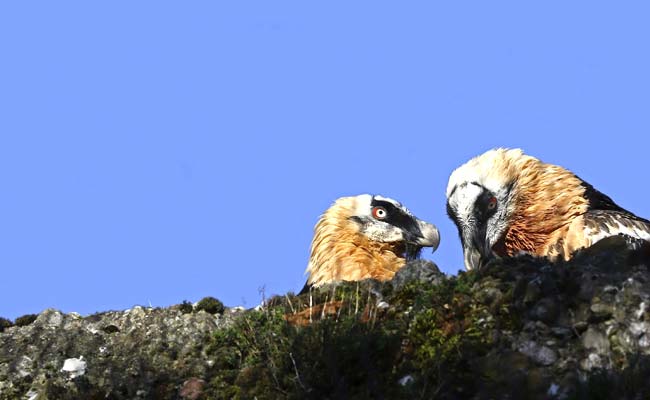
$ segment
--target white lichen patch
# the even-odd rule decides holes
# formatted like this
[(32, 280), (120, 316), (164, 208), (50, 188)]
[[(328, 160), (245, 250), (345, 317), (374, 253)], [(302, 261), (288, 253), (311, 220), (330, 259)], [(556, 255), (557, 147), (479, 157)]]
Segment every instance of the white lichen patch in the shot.
[(636, 318), (640, 320), (648, 308), (647, 304), (646, 303), (642, 301), (639, 306), (639, 309), (636, 313)]
[(22, 378), (28, 376), (32, 375), (33, 364), (33, 360), (29, 357), (25, 355), (23, 355), (18, 363), (16, 368), (18, 376)]
[(590, 371), (593, 369), (598, 369), (603, 367), (603, 363), (601, 358), (598, 354), (594, 353), (590, 353), (587, 357), (583, 359), (580, 363), (581, 368), (586, 371)]
[(60, 311), (52, 309), (47, 309), (38, 316), (37, 320), (47, 327), (51, 329), (55, 329), (59, 327), (63, 324), (63, 315)]
[(86, 370), (87, 363), (83, 359), (83, 355), (78, 358), (70, 358), (65, 360), (61, 371), (69, 373), (69, 378), (72, 379), (85, 374)]

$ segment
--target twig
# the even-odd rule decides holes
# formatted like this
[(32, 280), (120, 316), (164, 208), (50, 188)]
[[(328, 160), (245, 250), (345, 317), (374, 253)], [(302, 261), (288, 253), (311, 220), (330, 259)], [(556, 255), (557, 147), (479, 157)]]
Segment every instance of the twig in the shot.
[(289, 355), (292, 361), (296, 377), (298, 382), (304, 391), (308, 392), (310, 391), (306, 388), (301, 380), (298, 369), (296, 363), (296, 362), (291, 352), (290, 351)]
[(368, 296), (366, 306), (365, 308), (368, 310), (368, 323), (372, 326), (374, 325), (372, 321), (373, 316), (373, 312), (371, 298), (371, 289), (372, 288), (368, 287)]
[(262, 304), (261, 302), (262, 310), (266, 312), (267, 314), (268, 309), (266, 306), (265, 289), (265, 285), (262, 285), (262, 286), (258, 288), (258, 292), (260, 295), (262, 299)]
[(290, 306), (291, 310), (293, 314), (296, 314), (296, 312), (288, 295), (289, 294), (285, 294), (285, 296)]
[(271, 367), (270, 370), (272, 377), (276, 385), (276, 389), (281, 392), (286, 394), (286, 393), (281, 387), (276, 375), (276, 372), (277, 368), (270, 356), (267, 356), (267, 359)]
[(341, 312), (344, 307), (345, 296), (345, 292), (343, 292), (341, 301), (341, 305), (337, 313), (336, 322), (338, 322)]
[(312, 289), (310, 286), (309, 291), (309, 320), (310, 324), (313, 322), (312, 317), (313, 297), (312, 299)]
[(325, 303), (324, 301), (323, 306), (321, 314), (321, 320), (324, 320), (325, 316), (325, 312), (327, 305), (328, 300), (329, 298), (329, 294), (327, 294), (326, 296)]
[(358, 313), (359, 301), (359, 284), (357, 281), (356, 294), (356, 298), (355, 311), (355, 315), (359, 314)]

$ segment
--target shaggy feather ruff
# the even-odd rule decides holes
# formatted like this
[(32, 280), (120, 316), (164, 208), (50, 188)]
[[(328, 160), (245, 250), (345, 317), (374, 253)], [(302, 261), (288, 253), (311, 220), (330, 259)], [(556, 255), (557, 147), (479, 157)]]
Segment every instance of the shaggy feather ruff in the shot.
[(494, 252), (501, 256), (512, 256), (522, 252), (548, 257), (553, 260), (559, 258), (568, 260), (576, 250), (588, 246), (605, 237), (620, 234), (625, 234), (642, 239), (650, 240), (650, 222), (618, 206), (608, 197), (598, 191), (571, 172), (560, 166), (545, 163), (534, 157), (526, 155), (519, 149), (495, 149), (487, 152), (471, 160), (452, 173), (447, 191), (448, 198), (454, 186), (461, 181), (477, 181), (489, 188), (512, 187), (508, 209), (507, 228), (493, 248)]
[(370, 278), (381, 280), (389, 280), (405, 264), (404, 251), (404, 244), (400, 242), (393, 242), (389, 243), (373, 241), (359, 231), (357, 224), (349, 217), (354, 215), (358, 207), (357, 197), (344, 197), (337, 200), (320, 218), (316, 225), (311, 247), (310, 260), (306, 271), (309, 275), (307, 284), (313, 286), (319, 286), (326, 283), (340, 281), (355, 281)]

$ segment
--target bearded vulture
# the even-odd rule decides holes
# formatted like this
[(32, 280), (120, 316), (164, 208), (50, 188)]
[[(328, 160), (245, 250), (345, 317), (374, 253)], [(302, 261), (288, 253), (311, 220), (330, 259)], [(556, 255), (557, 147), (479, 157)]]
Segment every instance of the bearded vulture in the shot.
[(526, 155), (519, 149), (494, 149), (472, 159), (451, 173), (446, 191), (447, 203), (447, 213), (457, 226), (464, 251), (464, 263), (468, 270), (479, 268), (495, 257), (509, 257), (523, 253), (544, 257), (554, 260), (568, 260), (577, 249), (588, 247), (606, 237), (622, 234), (638, 239), (650, 240), (650, 222), (620, 207), (610, 198), (563, 167), (545, 163), (536, 158)]
[(417, 257), (422, 247), (432, 247), (434, 252), (439, 243), (439, 232), (434, 225), (418, 219), (406, 208), (395, 200), (377, 195), (363, 194), (357, 196), (339, 198), (320, 218), (314, 229), (310, 258), (306, 271), (308, 279), (301, 293), (308, 291), (310, 287), (316, 287), (329, 283), (343, 281), (355, 281), (371, 278), (383, 281), (391, 279), (396, 272), (405, 265), (406, 261)]

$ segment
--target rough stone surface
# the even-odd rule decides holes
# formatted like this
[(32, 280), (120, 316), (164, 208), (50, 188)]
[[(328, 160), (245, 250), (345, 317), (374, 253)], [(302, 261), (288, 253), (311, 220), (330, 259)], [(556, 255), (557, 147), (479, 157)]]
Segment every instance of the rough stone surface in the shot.
[(435, 263), (427, 260), (415, 260), (410, 262), (396, 273), (392, 281), (393, 286), (397, 288), (403, 287), (406, 283), (415, 281), (424, 282), (432, 284), (437, 284), (444, 280), (445, 276), (439, 269)]
[[(227, 312), (222, 316), (209, 314), (203, 311), (191, 314), (183, 314), (177, 308), (157, 309), (139, 307), (124, 311), (100, 313), (83, 318), (76, 314), (65, 314), (53, 309), (44, 310), (32, 324), (21, 327), (13, 326), (0, 333), (0, 399), (17, 399), (30, 397), (26, 393), (38, 394), (38, 400), (97, 398), (120, 399), (153, 398), (174, 398), (186, 377), (204, 375), (213, 361), (203, 351), (202, 344), (219, 327), (227, 326), (236, 314)], [(186, 398), (196, 398), (196, 383), (186, 390)]]
[(159, 309), (136, 307), (125, 311), (101, 313), (85, 317), (48, 309), (25, 327), (4, 323), (0, 336), (0, 399), (218, 399), (222, 398), (261, 399), (333, 398), (554, 399), (650, 399), (650, 246), (615, 237), (578, 253), (571, 262), (554, 263), (525, 256), (492, 262), (480, 271), (444, 277), (432, 264), (420, 261), (407, 265), (391, 283), (365, 282), (336, 285), (301, 296), (289, 294), (273, 297), (256, 310), (226, 309), (222, 315), (186, 310), (188, 305)]

